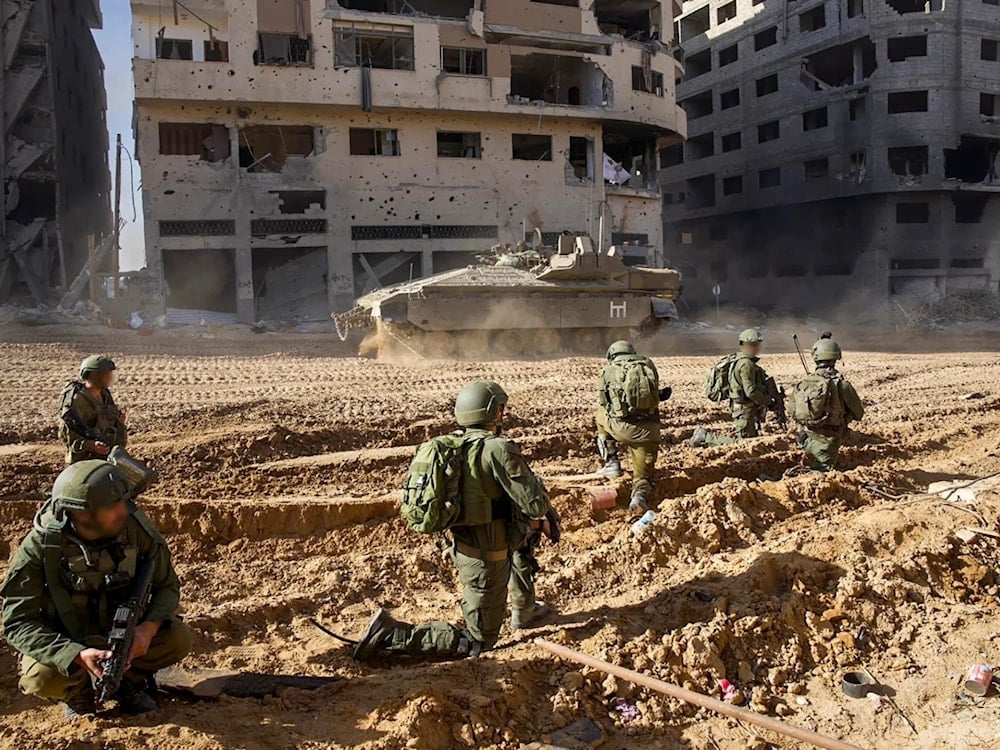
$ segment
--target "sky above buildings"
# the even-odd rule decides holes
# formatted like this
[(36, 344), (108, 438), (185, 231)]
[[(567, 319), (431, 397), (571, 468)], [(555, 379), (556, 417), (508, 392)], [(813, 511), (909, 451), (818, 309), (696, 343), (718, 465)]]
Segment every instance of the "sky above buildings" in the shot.
[[(103, 29), (93, 32), (104, 62), (108, 105), (108, 124), (110, 140), (109, 162), (113, 178), (115, 138), (121, 133), (124, 147), (134, 155), (135, 147), (132, 126), (134, 90), (132, 75), (131, 17), (129, 0), (102, 0)], [(126, 221), (121, 240), (121, 265), (124, 270), (135, 270), (144, 265), (144, 246), (139, 165), (135, 162), (131, 179), (128, 156), (123, 154), (121, 215)], [(133, 197), (136, 210), (133, 214)]]

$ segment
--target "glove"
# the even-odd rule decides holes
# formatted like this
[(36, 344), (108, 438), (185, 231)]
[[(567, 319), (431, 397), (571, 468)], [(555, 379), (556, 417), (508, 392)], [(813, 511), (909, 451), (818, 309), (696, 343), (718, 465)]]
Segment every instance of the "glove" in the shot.
[(668, 386), (661, 389), (660, 388), (659, 395), (660, 402), (667, 401), (671, 398), (672, 394), (672, 388)]
[(543, 533), (555, 544), (559, 542), (561, 538), (561, 519), (558, 513), (554, 508), (550, 508), (546, 513), (543, 525)]

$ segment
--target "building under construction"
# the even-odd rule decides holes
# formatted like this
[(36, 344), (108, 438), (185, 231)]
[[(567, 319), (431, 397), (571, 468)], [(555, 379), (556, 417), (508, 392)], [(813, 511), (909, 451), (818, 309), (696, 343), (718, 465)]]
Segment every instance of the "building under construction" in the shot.
[(2, 141), (3, 197), (5, 219), (0, 247), (0, 304), (13, 300), (39, 304), (55, 302), (58, 290), (66, 288), (87, 264), (90, 253), (111, 230), (110, 177), (107, 163), (108, 143), (103, 65), (91, 31), (102, 26), (99, 0), (0, 0), (3, 24), (0, 46), (3, 67), (0, 75), (5, 131)]
[(997, 291), (1000, 269), (1000, 10), (996, 0), (690, 0), (675, 23), (686, 69), (677, 96), (688, 116), (689, 140), (663, 152), (662, 173), (669, 258), (684, 272), (687, 300), (711, 301), (711, 289), (718, 284), (723, 301), (798, 309), (838, 302), (857, 310), (885, 301), (888, 295), (936, 296), (971, 289)]
[(317, 318), (351, 307), (358, 296), (385, 285), (467, 265), (492, 244), (518, 242), (539, 232), (548, 243), (564, 231), (590, 235), (596, 246), (618, 245), (629, 262), (662, 262), (662, 213), (657, 154), (684, 136), (684, 115), (675, 104), (674, 85), (681, 66), (667, 51), (678, 3), (644, 0), (132, 0), (138, 153), (143, 169), (147, 264), (154, 277), (162, 278), (166, 308), (234, 314), (239, 320)]

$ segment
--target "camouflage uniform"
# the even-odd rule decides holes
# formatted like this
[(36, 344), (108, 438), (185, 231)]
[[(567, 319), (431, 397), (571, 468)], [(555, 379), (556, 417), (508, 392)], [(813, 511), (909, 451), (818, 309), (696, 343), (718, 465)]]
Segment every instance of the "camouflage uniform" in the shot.
[(3, 601), (2, 618), (5, 636), (9, 644), (21, 654), (19, 687), (23, 693), (68, 703), (91, 689), (89, 673), (73, 661), (86, 648), (105, 648), (115, 608), (129, 597), (129, 582), (142, 558), (154, 560), (152, 600), (143, 620), (163, 623), (145, 655), (136, 659), (124, 679), (141, 684), (158, 670), (181, 660), (191, 649), (192, 633), (174, 614), (178, 606), (180, 586), (165, 543), (148, 518), (130, 501), (130, 515), (122, 532), (117, 538), (96, 542), (84, 541), (75, 535), (68, 519), (54, 515), (51, 501), (36, 515), (34, 527), (14, 554), (2, 590)]
[(760, 428), (772, 403), (765, 382), (768, 376), (762, 367), (758, 365), (759, 358), (742, 351), (737, 354), (737, 358), (730, 372), (729, 385), (730, 406), (734, 423), (735, 438), (715, 433), (706, 433), (704, 445), (713, 446), (734, 444), (740, 439), (756, 437), (760, 434)]
[(798, 441), (806, 453), (813, 459), (811, 468), (826, 471), (836, 469), (839, 449), (849, 430), (849, 422), (859, 420), (864, 416), (864, 406), (853, 385), (836, 370), (834, 362), (819, 362), (815, 372), (829, 379), (836, 379), (838, 396), (841, 400), (843, 407), (843, 416), (842, 423), (812, 427), (804, 427)]
[(538, 569), (533, 553), (534, 540), (529, 521), (545, 515), (550, 508), (548, 496), (540, 481), (532, 473), (516, 444), (496, 436), (492, 431), (473, 427), (465, 432), (469, 440), (483, 440), (483, 449), (476, 464), (467, 466), (470, 479), (480, 482), (486, 495), (492, 502), (494, 519), (491, 523), (474, 526), (459, 526), (451, 528), (452, 544), (451, 555), (463, 585), (462, 608), (465, 619), (464, 630), (441, 620), (414, 626), (397, 622), (389, 638), (378, 645), (381, 650), (417, 656), (464, 656), (495, 646), (505, 619), (508, 594), (513, 608), (520, 610), (532, 608), (535, 603), (534, 576)]
[(121, 412), (107, 389), (101, 391), (99, 399), (87, 391), (83, 383), (75, 381), (68, 384), (64, 392), (60, 410), (59, 429), (59, 436), (67, 451), (65, 461), (67, 466), (83, 460), (106, 458), (94, 453), (95, 440), (68, 426), (62, 417), (69, 411), (73, 411), (92, 432), (102, 436), (102, 441), (110, 448), (117, 446), (125, 448), (127, 440), (127, 428), (121, 420)]

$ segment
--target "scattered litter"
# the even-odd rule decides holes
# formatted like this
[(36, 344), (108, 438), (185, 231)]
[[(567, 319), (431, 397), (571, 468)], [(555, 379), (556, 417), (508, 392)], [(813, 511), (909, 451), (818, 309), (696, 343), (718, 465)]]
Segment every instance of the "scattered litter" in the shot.
[(605, 736), (600, 727), (589, 719), (583, 719), (575, 722), (551, 734), (550, 747), (573, 749), (578, 748), (595, 748), (603, 744)]
[(842, 678), (842, 692), (852, 698), (862, 698), (867, 695), (871, 686), (875, 684), (875, 681), (869, 673), (858, 671), (845, 672)]
[(616, 698), (613, 704), (614, 711), (618, 713), (622, 721), (626, 723), (632, 722), (638, 719), (640, 715), (639, 711), (635, 703), (624, 698)]
[(877, 693), (873, 692), (868, 692), (866, 696), (874, 708), (875, 712), (878, 712), (882, 707), (882, 696)]
[(645, 532), (648, 527), (654, 522), (657, 516), (656, 511), (648, 510), (642, 517), (632, 524), (631, 529), (632, 534), (638, 536)]
[(961, 400), (976, 400), (980, 399), (985, 398), (985, 394), (981, 392), (971, 392), (973, 393), (968, 393), (961, 396), (960, 397)]
[(978, 664), (970, 667), (964, 685), (965, 691), (976, 697), (985, 697), (989, 692), (993, 678), (993, 670), (988, 665), (982, 664)]
[(726, 679), (723, 679), (718, 681), (718, 688), (724, 701), (733, 702), (738, 693), (736, 686)]

